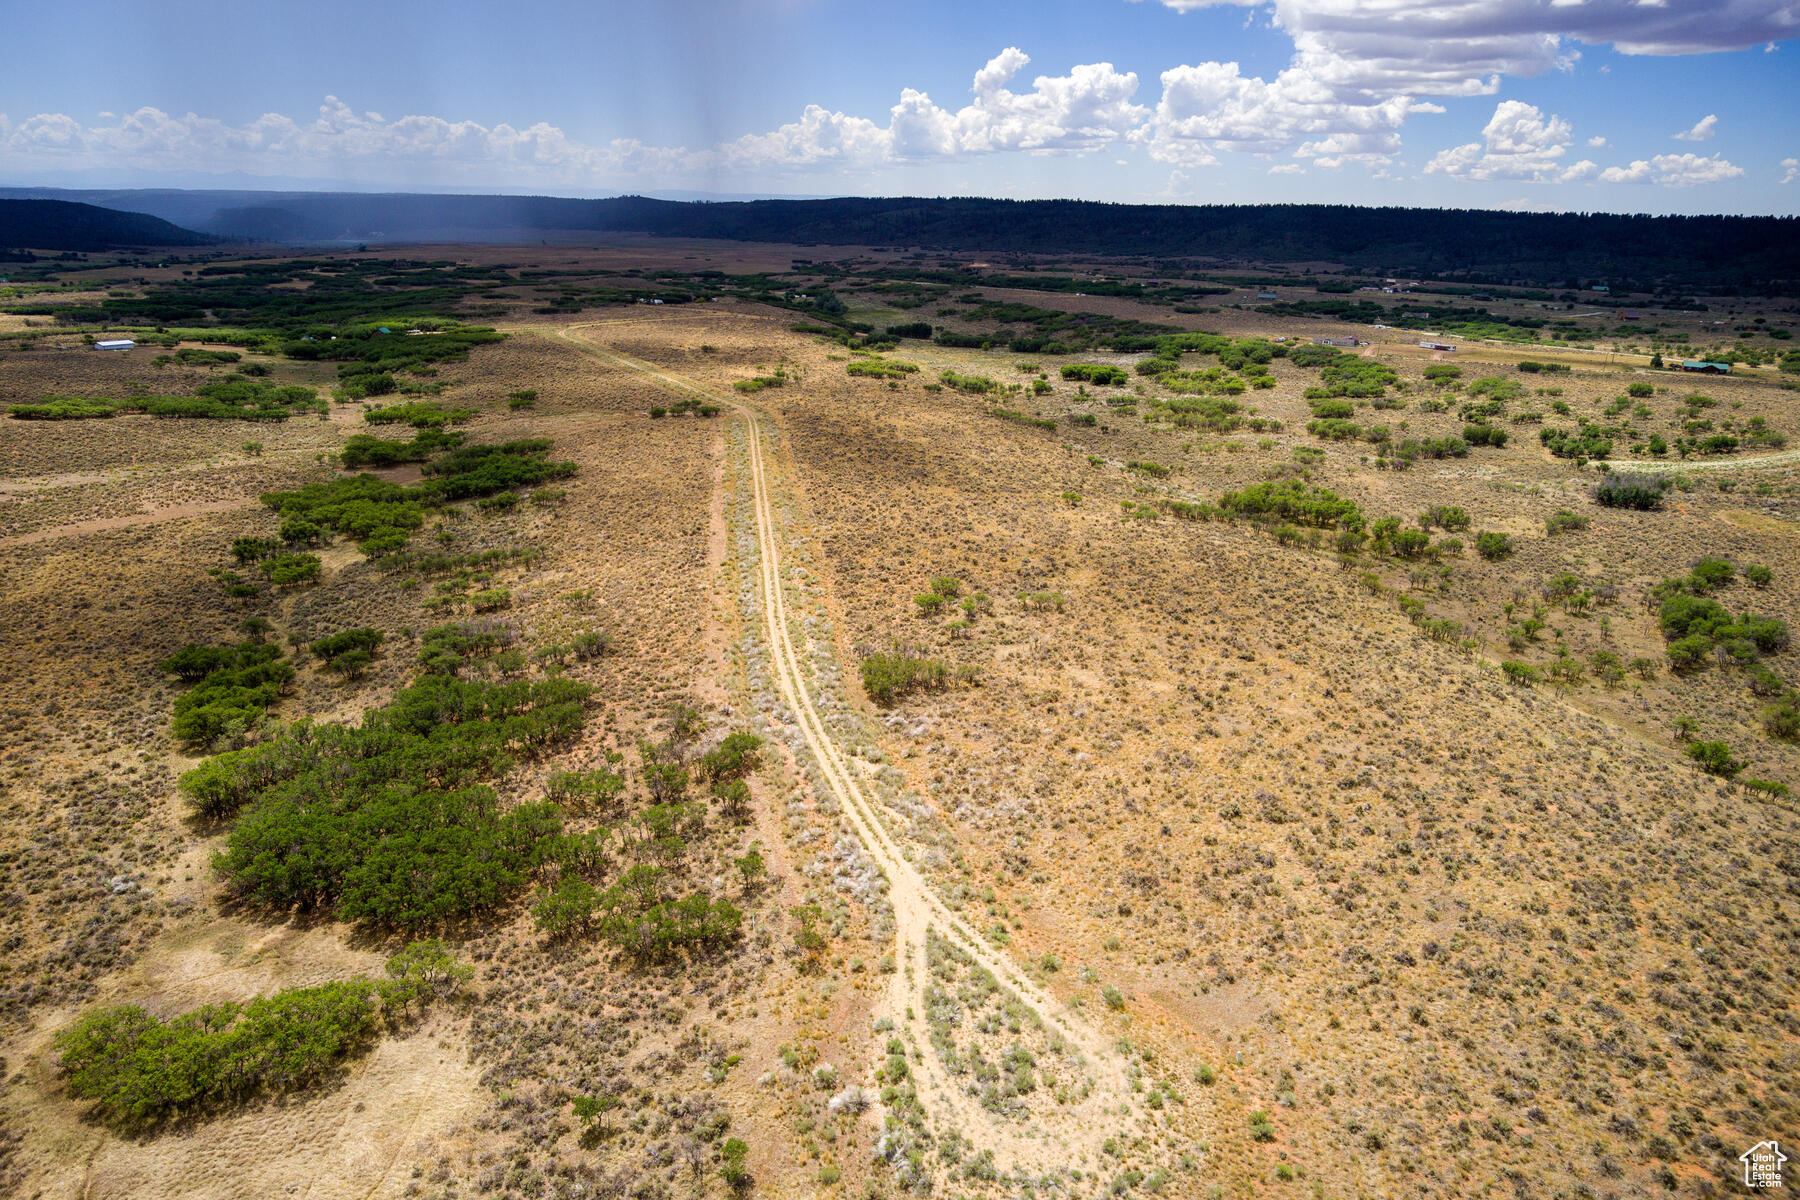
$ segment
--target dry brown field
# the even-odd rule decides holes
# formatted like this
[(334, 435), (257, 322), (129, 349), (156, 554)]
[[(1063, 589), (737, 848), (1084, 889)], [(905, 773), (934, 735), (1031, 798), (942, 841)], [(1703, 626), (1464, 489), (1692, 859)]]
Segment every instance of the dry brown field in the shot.
[[(268, 617), (283, 644), (367, 624), (388, 638), (368, 673), (343, 681), (305, 659), (276, 716), (353, 722), (412, 680), (423, 631), (461, 611), (436, 585), (330, 545), (319, 585), (233, 602), (214, 579), (233, 538), (274, 532), (259, 495), (327, 478), (364, 405), (282, 421), (0, 420), (0, 1194), (52, 1198), (723, 1196), (721, 1134), (747, 1142), (753, 1194), (776, 1196), (1606, 1197), (1734, 1195), (1738, 1153), (1768, 1138), (1800, 1145), (1800, 818), (1793, 801), (1701, 772), (1684, 746), (1725, 741), (1749, 777), (1800, 787), (1800, 746), (1769, 735), (1742, 666), (1670, 671), (1650, 589), (1713, 554), (1739, 570), (1714, 596), (1733, 611), (1800, 620), (1800, 462), (1790, 453), (1680, 471), (1660, 512), (1597, 505), (1595, 471), (1552, 456), (1523, 422), (1505, 447), (1383, 470), (1367, 441), (1320, 441), (1305, 430), (1316, 371), (1274, 359), (1275, 386), (1240, 397), (1279, 429), (1216, 432), (1153, 420), (1154, 381), (1087, 387), (1057, 376), (1069, 360), (1133, 367), (1144, 355), (1035, 356), (905, 341), (887, 355), (921, 367), (895, 384), (849, 376), (844, 346), (789, 329), (795, 314), (743, 302), (534, 313), (540, 292), (522, 283), (493, 322), (510, 336), (440, 370), (441, 403), (475, 408), (471, 442), (543, 437), (580, 469), (554, 504), (439, 511), (416, 537), (454, 553), (530, 547), (478, 583), (512, 592), (500, 620), (528, 653), (602, 628), (611, 650), (565, 669), (597, 690), (581, 741), (505, 780), (506, 803), (541, 799), (548, 778), (665, 737), (673, 705), (698, 708), (708, 741), (748, 728), (768, 739), (747, 825), (714, 820), (683, 871), (744, 909), (744, 936), (723, 950), (645, 968), (591, 939), (547, 940), (520, 903), (443, 936), (476, 971), (466, 991), (352, 1059), (330, 1084), (131, 1134), (100, 1122), (60, 1076), (54, 1037), (97, 1004), (139, 1003), (157, 1015), (380, 971), (403, 937), (229, 904), (211, 861), (225, 833), (191, 818), (174, 780), (202, 759), (168, 729), (177, 685), (155, 665), (185, 644), (233, 642), (246, 615)], [(1624, 352), (1476, 346), (1432, 356), (1407, 335), (1348, 326), (1399, 376), (1398, 409), (1358, 413), (1417, 439), (1457, 435), (1464, 393), (1424, 379), (1434, 361), (1517, 380), (1547, 426), (1602, 419), (1632, 381), (1654, 384), (1641, 425), (1673, 436), (1694, 390), (1720, 401), (1708, 414), (1800, 436), (1800, 400), (1770, 372), (1715, 381), (1650, 372)], [(1469, 514), (1462, 551), (1409, 560), (1278, 539), (1250, 521), (1180, 519), (1176, 506), (1301, 473), (1379, 518), (1454, 504)], [(409, 247), (413, 257), (541, 269), (784, 271), (796, 257), (899, 263), (901, 253), (643, 241), (606, 247)], [(185, 393), (222, 374), (119, 353), (0, 350), (0, 406), (55, 394)], [(844, 810), (769, 641), (757, 479), (765, 480), (804, 686), (930, 910)], [(992, 299), (1298, 344), (1341, 327), (1229, 307), (1183, 315), (1134, 300), (983, 289)], [(950, 685), (879, 704), (863, 691), (858, 664), (895, 648), (945, 664)], [(981, 961), (933, 942), (895, 967), (896, 931), (927, 910), (978, 931)], [(967, 1083), (1022, 1046), (1039, 1070), (1036, 1089), (993, 1108)], [(928, 1039), (927, 987), (960, 996), (953, 1057)], [(894, 1037), (920, 1090), (923, 1139), (890, 1096)], [(915, 599), (948, 575), (990, 606), (926, 614)], [(1049, 388), (990, 398), (936, 385), (944, 370)], [(968, 324), (853, 294), (859, 319)], [(262, 356), (276, 381), (330, 388), (329, 367)], [(597, 1137), (568, 1103), (590, 1093), (621, 1099)], [(801, 953), (794, 908), (818, 905), (826, 948)], [(723, 413), (655, 418), (650, 411), (703, 391)], [(731, 862), (755, 842), (769, 878), (745, 888)], [(1585, 667), (1519, 685), (1500, 662)], [(1479, 531), (1509, 534), (1514, 554), (1492, 562), (1474, 552)], [(1800, 680), (1791, 645), (1761, 658), (1792, 689)], [(1525, 357), (1570, 362), (1568, 375), (1517, 375)], [(733, 385), (781, 367), (789, 381), (751, 394)], [(1018, 975), (984, 998), (982, 960)], [(1587, 523), (1553, 535), (1545, 521), (1566, 510)]]

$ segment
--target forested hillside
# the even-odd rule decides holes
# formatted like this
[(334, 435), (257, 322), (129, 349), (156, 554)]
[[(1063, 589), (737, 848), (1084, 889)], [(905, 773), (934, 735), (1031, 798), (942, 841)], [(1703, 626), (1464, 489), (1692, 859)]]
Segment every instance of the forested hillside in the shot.
[[(1191, 260), (1338, 263), (1353, 271), (1562, 287), (1588, 282), (1764, 294), (1790, 294), (1800, 279), (1800, 219), (1790, 217), (1664, 216), (1297, 205), (1127, 205), (1065, 200), (1018, 201), (976, 198), (857, 198), (700, 202), (631, 197), (591, 200), (531, 196), (147, 191), (65, 194), (156, 214), (218, 237), (282, 244), (536, 241), (548, 234), (618, 233), (779, 243), (903, 247), (928, 251), (1149, 257), (1172, 270)], [(65, 205), (67, 228), (27, 234), (19, 219), (0, 221), (0, 244), (55, 248), (47, 237), (92, 244), (98, 233), (82, 222), (81, 205)], [(116, 244), (149, 244), (150, 231), (131, 224), (108, 232)]]
[(190, 246), (211, 244), (218, 239), (179, 227), (157, 217), (135, 212), (123, 212), (83, 203), (37, 199), (0, 199), (0, 248), (64, 251), (96, 251), (128, 246)]

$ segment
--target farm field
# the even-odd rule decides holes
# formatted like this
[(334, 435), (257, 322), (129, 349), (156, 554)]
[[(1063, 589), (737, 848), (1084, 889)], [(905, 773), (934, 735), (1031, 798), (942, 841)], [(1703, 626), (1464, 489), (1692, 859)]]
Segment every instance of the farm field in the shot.
[[(468, 247), (54, 264), (0, 323), (0, 625), (0, 1194), (45, 1197), (198, 1196), (1714, 1196), (1734, 1194), (1741, 1150), (1799, 1136), (1800, 673), (1790, 630), (1800, 605), (1800, 368), (1792, 300), (1590, 293), (1356, 277), (1326, 265), (1023, 259), (646, 240), (607, 246)], [(1733, 365), (1716, 378), (1674, 369), (1697, 357)]]

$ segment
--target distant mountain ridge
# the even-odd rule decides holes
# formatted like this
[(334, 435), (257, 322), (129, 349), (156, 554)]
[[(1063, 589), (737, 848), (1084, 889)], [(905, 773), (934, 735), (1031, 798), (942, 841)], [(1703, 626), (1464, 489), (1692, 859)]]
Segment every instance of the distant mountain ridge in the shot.
[(76, 202), (48, 199), (0, 199), (0, 248), (89, 252), (131, 247), (186, 247), (215, 244), (219, 238), (181, 227), (159, 217)]
[(1116, 255), (1344, 264), (1357, 271), (1478, 277), (1559, 284), (1574, 278), (1672, 282), (1677, 285), (1788, 291), (1800, 277), (1800, 218), (1764, 216), (1659, 216), (1303, 205), (1129, 205), (1067, 200), (1018, 201), (975, 198), (856, 198), (730, 201), (674, 201), (631, 196), (599, 200), (495, 195), (144, 191), (69, 193), (158, 215), (217, 237), (294, 245), (447, 241), (526, 242), (554, 235), (639, 233), (657, 236), (796, 244), (896, 246), (948, 252)]

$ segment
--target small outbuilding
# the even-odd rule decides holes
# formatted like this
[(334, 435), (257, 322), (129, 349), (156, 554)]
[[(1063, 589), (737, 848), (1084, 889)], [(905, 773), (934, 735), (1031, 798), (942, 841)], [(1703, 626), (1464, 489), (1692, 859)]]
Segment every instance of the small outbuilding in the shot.
[(1270, 291), (1263, 291), (1258, 293), (1256, 298), (1259, 300), (1274, 300), (1278, 299), (1277, 293)]
[(1343, 347), (1355, 347), (1358, 343), (1358, 339), (1351, 335), (1345, 335), (1336, 337), (1313, 337), (1312, 344), (1320, 346)]
[(1435, 351), (1454, 352), (1457, 348), (1455, 345), (1446, 343), (1425, 340), (1421, 340), (1418, 344), (1422, 348)]
[(131, 339), (110, 339), (96, 341), (93, 345), (93, 349), (107, 351), (129, 351), (135, 348), (136, 342)]

